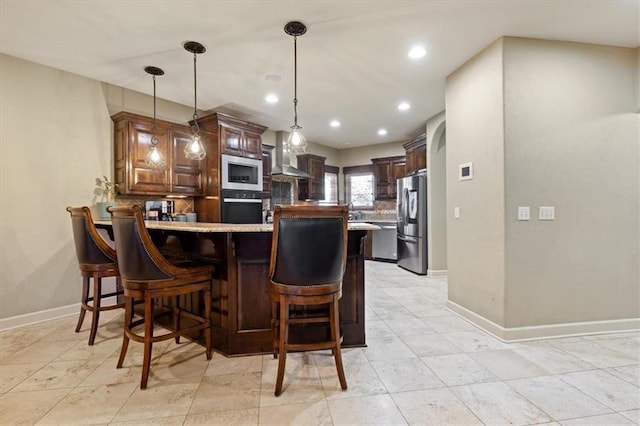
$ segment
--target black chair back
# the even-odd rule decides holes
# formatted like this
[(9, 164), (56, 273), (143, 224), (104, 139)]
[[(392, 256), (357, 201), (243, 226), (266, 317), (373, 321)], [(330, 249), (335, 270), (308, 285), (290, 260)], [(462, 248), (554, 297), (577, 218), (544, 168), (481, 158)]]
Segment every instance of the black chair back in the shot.
[[(89, 207), (84, 206), (82, 207), (67, 207), (67, 211), (71, 214), (72, 226), (76, 254), (79, 264), (104, 264), (117, 263), (117, 258), (115, 253), (106, 243), (98, 233), (92, 219)], [(95, 240), (100, 238), (100, 241)]]
[(109, 207), (108, 211), (112, 213), (112, 225), (117, 252), (119, 253), (118, 260), (121, 277), (128, 281), (157, 281), (171, 279), (172, 275), (167, 274), (154, 260), (150, 252), (158, 250), (153, 244), (144, 224), (144, 220), (139, 206), (135, 205), (131, 207)]
[(272, 258), (273, 263), (271, 277), (272, 281), (283, 284), (306, 286), (334, 283), (342, 280), (346, 265), (347, 224), (348, 216), (340, 208), (332, 207), (285, 206), (276, 206), (276, 213), (274, 217), (274, 238)]

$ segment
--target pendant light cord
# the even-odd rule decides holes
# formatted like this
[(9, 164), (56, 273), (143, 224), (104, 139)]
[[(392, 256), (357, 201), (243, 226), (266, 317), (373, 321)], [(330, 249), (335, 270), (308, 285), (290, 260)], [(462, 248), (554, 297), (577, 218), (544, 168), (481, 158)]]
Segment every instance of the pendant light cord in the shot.
[(157, 144), (156, 131), (156, 77), (157, 76), (153, 75), (153, 125), (152, 130), (153, 134), (152, 143), (153, 145)]
[(294, 125), (297, 129), (297, 101), (298, 103), (297, 96), (297, 36), (294, 36), (294, 97), (293, 101), (294, 107)]
[(197, 55), (194, 51), (193, 63), (194, 61), (194, 111), (193, 116), (194, 126), (194, 131), (196, 134), (199, 133), (199, 126), (197, 121), (198, 117), (197, 110), (197, 82), (196, 61)]

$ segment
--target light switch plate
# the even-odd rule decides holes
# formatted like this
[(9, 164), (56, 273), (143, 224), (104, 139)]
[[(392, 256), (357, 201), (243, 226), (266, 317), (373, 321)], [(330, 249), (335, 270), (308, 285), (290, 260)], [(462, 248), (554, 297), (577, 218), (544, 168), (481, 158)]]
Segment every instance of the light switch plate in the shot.
[(555, 220), (555, 208), (551, 206), (540, 206), (539, 208), (539, 212), (538, 219), (541, 220)]
[(530, 210), (529, 206), (519, 206), (518, 209), (518, 220), (522, 221), (526, 221), (530, 220)]
[(460, 216), (460, 211), (459, 207), (454, 207), (454, 218), (458, 219)]

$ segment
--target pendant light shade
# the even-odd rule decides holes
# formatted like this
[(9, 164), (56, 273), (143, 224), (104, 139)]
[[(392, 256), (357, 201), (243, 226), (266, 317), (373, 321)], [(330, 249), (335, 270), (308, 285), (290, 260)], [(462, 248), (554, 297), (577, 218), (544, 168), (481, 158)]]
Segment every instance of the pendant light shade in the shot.
[(297, 105), (298, 101), (297, 96), (297, 37), (305, 34), (307, 29), (305, 25), (298, 21), (290, 21), (285, 25), (284, 30), (286, 34), (293, 36), (294, 40), (294, 97), (293, 101), (294, 109), (294, 125), (291, 127), (291, 131), (287, 140), (285, 148), (290, 153), (296, 154), (305, 152), (307, 147), (307, 143), (302, 133), (302, 127), (297, 124)]
[(156, 135), (156, 76), (164, 75), (164, 71), (162, 69), (152, 66), (145, 67), (145, 72), (153, 76), (153, 120), (152, 131), (151, 146), (145, 158), (145, 164), (152, 169), (164, 169), (166, 166), (166, 162), (164, 156), (158, 146), (158, 139)]
[(187, 41), (183, 46), (188, 52), (193, 53), (194, 73), (194, 111), (192, 125), (192, 141), (186, 145), (184, 152), (187, 159), (196, 160), (201, 160), (205, 158), (206, 152), (199, 131), (197, 107), (197, 76), (196, 69), (197, 55), (205, 52), (206, 48), (200, 43), (193, 41)]

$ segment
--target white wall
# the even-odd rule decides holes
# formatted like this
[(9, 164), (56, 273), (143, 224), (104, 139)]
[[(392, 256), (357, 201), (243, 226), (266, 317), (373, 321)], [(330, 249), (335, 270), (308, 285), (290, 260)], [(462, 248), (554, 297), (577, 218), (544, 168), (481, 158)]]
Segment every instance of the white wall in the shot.
[[(637, 49), (621, 48), (507, 37), (494, 43), (447, 78), (447, 170), (449, 307), (506, 340), (637, 328), (640, 324), (639, 218), (640, 178), (640, 123), (635, 96), (638, 74)], [(474, 180), (458, 182), (458, 163), (473, 161)], [(538, 221), (538, 206), (555, 206), (555, 221)], [(531, 207), (531, 221), (517, 221), (517, 206)], [(453, 206), (460, 206), (460, 220), (452, 217)]]
[(427, 238), (428, 268), (427, 275), (432, 276), (442, 276), (447, 275), (447, 247), (446, 240), (447, 236), (446, 177), (446, 150), (445, 113), (444, 111), (426, 120), (427, 158), (426, 162), (428, 175), (427, 184)]

